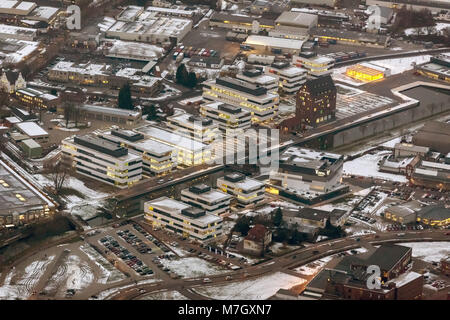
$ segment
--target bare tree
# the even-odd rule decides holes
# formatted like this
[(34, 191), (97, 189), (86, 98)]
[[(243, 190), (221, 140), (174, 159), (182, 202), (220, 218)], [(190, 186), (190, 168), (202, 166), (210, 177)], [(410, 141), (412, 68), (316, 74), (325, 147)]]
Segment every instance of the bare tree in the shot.
[(59, 161), (57, 163), (52, 165), (53, 164), (48, 163), (44, 169), (49, 173), (49, 177), (53, 183), (53, 186), (57, 194), (60, 192), (66, 183), (68, 178), (69, 178), (70, 172), (69, 168), (63, 163), (63, 162)]
[(69, 122), (73, 117), (75, 109), (75, 108), (74, 104), (70, 102), (66, 102), (64, 106), (64, 118), (66, 121), (66, 129), (68, 126)]

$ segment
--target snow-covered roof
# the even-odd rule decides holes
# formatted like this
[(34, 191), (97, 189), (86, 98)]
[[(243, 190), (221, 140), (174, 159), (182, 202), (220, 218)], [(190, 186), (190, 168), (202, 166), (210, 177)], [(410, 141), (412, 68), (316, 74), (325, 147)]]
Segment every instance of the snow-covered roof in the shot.
[(48, 134), (44, 129), (34, 122), (21, 122), (23, 123), (19, 123), (15, 124), (16, 127), (25, 134), (29, 136), (30, 137), (35, 137), (48, 136)]
[(245, 44), (252, 45), (257, 45), (268, 46), (276, 48), (280, 48), (300, 50), (304, 42), (304, 41), (300, 40), (280, 38), (271, 37), (267, 36), (254, 35), (250, 35), (245, 42)]

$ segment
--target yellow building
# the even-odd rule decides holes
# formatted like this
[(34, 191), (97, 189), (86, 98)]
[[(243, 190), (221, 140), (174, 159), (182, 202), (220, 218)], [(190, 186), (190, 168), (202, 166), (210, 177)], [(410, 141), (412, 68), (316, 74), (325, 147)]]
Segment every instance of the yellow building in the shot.
[(369, 82), (377, 80), (384, 78), (385, 74), (383, 71), (367, 66), (360, 64), (359, 64), (352, 66), (348, 67), (346, 71), (346, 75), (354, 79), (361, 80), (359, 81)]

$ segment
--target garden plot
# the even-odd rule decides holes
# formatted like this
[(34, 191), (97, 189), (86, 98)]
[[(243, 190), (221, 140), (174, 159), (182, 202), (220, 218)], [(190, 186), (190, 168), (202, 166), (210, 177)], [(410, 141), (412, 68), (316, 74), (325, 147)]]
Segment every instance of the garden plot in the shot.
[[(34, 288), (46, 270), (48, 266), (53, 260), (56, 257), (53, 255), (41, 260), (33, 261), (30, 265), (26, 266), (22, 275), (17, 270), (13, 270), (8, 274), (2, 287), (0, 287), (0, 300), (11, 300), (26, 299), (32, 295)], [(20, 278), (20, 280), (16, 281), (17, 278)]]
[(439, 262), (450, 255), (450, 242), (412, 242), (408, 243), (403, 243), (400, 245), (405, 246), (412, 248), (412, 256), (414, 257), (430, 263), (433, 262)]
[(198, 287), (194, 290), (201, 295), (220, 300), (265, 300), (272, 296), (280, 289), (289, 289), (294, 286), (300, 285), (306, 282), (306, 280), (280, 272), (278, 272), (253, 280), (249, 280), (241, 282), (232, 283), (227, 285)]
[(221, 267), (196, 257), (186, 257), (188, 258), (172, 259), (174, 260), (164, 259), (160, 260), (163, 265), (182, 277), (185, 278), (199, 277), (211, 275), (216, 275), (229, 271), (226, 269)]
[(161, 292), (158, 292), (147, 295), (141, 298), (140, 300), (189, 300), (189, 299), (177, 291), (165, 291)]
[(102, 274), (96, 282), (104, 284), (116, 282), (125, 279), (125, 275), (118, 270), (108, 261), (90, 245), (86, 244), (87, 245), (80, 246), (80, 250), (84, 252), (99, 268)]
[(75, 255), (68, 255), (59, 266), (57, 270), (50, 279), (44, 289), (47, 293), (63, 295), (68, 289), (81, 290), (88, 287), (94, 281), (94, 275), (90, 267), (86, 262), (82, 262), (79, 256)]

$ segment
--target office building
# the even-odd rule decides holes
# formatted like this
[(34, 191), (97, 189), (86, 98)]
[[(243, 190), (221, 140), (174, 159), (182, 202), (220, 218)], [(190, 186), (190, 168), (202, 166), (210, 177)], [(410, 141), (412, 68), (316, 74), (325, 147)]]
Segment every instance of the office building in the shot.
[(111, 142), (92, 135), (87, 135), (83, 136), (77, 136), (63, 140), (61, 147), (65, 162), (75, 168), (76, 172), (93, 179), (121, 188), (126, 188), (139, 181), (142, 177), (142, 157), (135, 153), (129, 152), (127, 148), (120, 146), (120, 144)]
[(213, 241), (222, 235), (222, 219), (215, 215), (206, 213), (204, 210), (192, 206), (186, 203), (165, 197), (155, 199), (144, 203), (144, 219), (155, 228), (160, 227), (172, 232), (203, 242)]
[(246, 177), (244, 174), (238, 173), (232, 173), (217, 179), (217, 184), (218, 188), (225, 192), (234, 196), (237, 200), (240, 205), (246, 205), (258, 202), (264, 198), (265, 187), (264, 183), (254, 179)]
[(218, 132), (218, 126), (211, 119), (199, 116), (192, 115), (188, 113), (182, 113), (167, 118), (167, 126), (172, 129), (178, 134), (197, 141), (208, 144), (212, 142), (216, 139)]
[(335, 60), (331, 58), (325, 56), (317, 55), (313, 52), (298, 53), (300, 54), (292, 56), (292, 62), (294, 66), (300, 67), (307, 70), (308, 74), (317, 77), (331, 74), (331, 70), (334, 66)]
[(167, 130), (154, 126), (144, 126), (136, 129), (137, 132), (143, 134), (145, 138), (162, 143), (170, 147), (174, 148), (176, 162), (178, 166), (189, 166), (202, 164), (211, 160), (211, 147), (208, 145), (194, 139), (184, 136), (172, 131)]
[(211, 102), (200, 105), (200, 111), (203, 116), (213, 120), (214, 122), (218, 124), (218, 128), (223, 131), (228, 132), (231, 134), (247, 129), (251, 127), (251, 113), (245, 110), (240, 107), (233, 106), (225, 103), (219, 102)]
[(277, 76), (279, 80), (279, 86), (282, 90), (284, 92), (288, 94), (293, 94), (297, 92), (300, 88), (306, 81), (307, 73), (305, 69), (299, 68), (295, 66), (291, 66), (289, 62), (285, 61), (278, 61), (271, 64), (270, 67), (266, 67), (266, 74), (273, 74)]
[(190, 187), (181, 191), (181, 200), (194, 206), (202, 209), (206, 211), (206, 213), (217, 215), (217, 216), (222, 215), (228, 212), (230, 207), (232, 196), (219, 190), (211, 188), (210, 186), (203, 184), (199, 184)]
[(278, 88), (278, 78), (274, 76), (263, 73), (262, 69), (248, 69), (236, 75), (236, 78), (257, 86), (265, 87), (269, 92), (277, 92)]
[(228, 77), (220, 77), (214, 80), (205, 81), (203, 89), (203, 98), (208, 101), (213, 101), (226, 103), (234, 106), (243, 108), (251, 113), (253, 122), (263, 122), (270, 121), (276, 114), (278, 109), (279, 97), (278, 93), (269, 92), (266, 88), (254, 85), (241, 80)]
[(311, 28), (317, 27), (318, 21), (318, 16), (316, 15), (300, 12), (284, 11), (275, 21), (275, 28), (269, 32), (269, 36), (276, 37), (291, 39), (304, 39), (308, 37), (310, 32)]
[(162, 175), (169, 173), (176, 165), (176, 155), (173, 147), (167, 145), (160, 142), (145, 138), (143, 134), (130, 130), (129, 130), (115, 128), (111, 130), (97, 134), (101, 138), (121, 145), (138, 154), (142, 157), (142, 168), (145, 174)]

